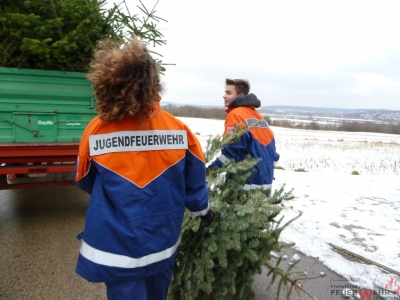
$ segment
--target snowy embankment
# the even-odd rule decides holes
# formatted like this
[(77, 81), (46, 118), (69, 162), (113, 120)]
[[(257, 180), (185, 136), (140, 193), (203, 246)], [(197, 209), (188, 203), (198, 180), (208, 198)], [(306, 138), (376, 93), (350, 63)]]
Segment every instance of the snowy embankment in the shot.
[[(376, 266), (348, 260), (332, 249), (328, 243), (338, 246), (392, 269), (400, 273), (400, 135), (315, 131), (279, 128), (272, 128), (275, 135), (277, 150), (281, 156), (278, 166), (284, 169), (275, 171), (274, 190), (285, 184), (285, 190), (293, 189), (294, 199), (287, 203), (282, 213), (286, 222), (301, 212), (302, 216), (285, 229), (280, 237), (283, 242), (295, 242), (295, 248), (308, 256), (317, 257), (329, 268), (346, 278), (353, 284), (362, 288), (400, 290), (400, 277)], [(223, 120), (180, 118), (197, 136), (204, 147), (209, 136), (223, 133)], [(295, 172), (301, 168), (307, 172)], [(351, 175), (354, 171), (361, 175)]]

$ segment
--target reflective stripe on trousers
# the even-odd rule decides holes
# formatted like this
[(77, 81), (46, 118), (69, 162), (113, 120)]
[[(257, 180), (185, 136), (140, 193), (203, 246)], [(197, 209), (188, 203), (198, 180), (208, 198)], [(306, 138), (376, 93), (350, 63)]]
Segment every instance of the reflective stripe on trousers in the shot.
[(134, 258), (123, 255), (116, 254), (103, 251), (90, 246), (83, 239), (82, 242), (80, 252), (82, 256), (91, 261), (98, 264), (112, 267), (129, 268), (134, 268), (146, 266), (150, 264), (158, 262), (170, 258), (174, 254), (180, 243), (180, 239), (179, 238), (175, 245), (169, 248), (159, 252), (150, 254), (139, 258)]

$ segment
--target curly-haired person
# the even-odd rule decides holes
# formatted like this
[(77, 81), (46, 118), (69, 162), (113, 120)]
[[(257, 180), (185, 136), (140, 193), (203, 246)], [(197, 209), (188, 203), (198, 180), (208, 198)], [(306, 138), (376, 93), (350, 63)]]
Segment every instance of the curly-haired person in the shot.
[(108, 300), (138, 299), (166, 299), (171, 279), (171, 271), (179, 246), (179, 236), (186, 206), (196, 216), (211, 222), (213, 215), (209, 202), (205, 177), (206, 172), (203, 152), (197, 139), (187, 126), (173, 116), (161, 109), (159, 103), (162, 90), (158, 66), (143, 43), (135, 38), (121, 47), (109, 41), (99, 42), (87, 76), (93, 87), (98, 115), (88, 124), (81, 139), (74, 177), (76, 185), (91, 195), (83, 233), (79, 236), (82, 240), (76, 270), (79, 275), (91, 282), (105, 282)]

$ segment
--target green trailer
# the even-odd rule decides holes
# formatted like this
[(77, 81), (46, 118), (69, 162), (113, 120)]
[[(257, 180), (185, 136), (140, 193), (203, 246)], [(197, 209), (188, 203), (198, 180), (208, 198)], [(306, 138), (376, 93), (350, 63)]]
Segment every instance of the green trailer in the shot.
[(23, 188), (53, 185), (65, 185), (72, 184), (72, 178), (71, 174), (77, 154), (79, 142), (84, 129), (96, 114), (91, 84), (86, 80), (84, 73), (41, 70), (35, 70), (8, 68), (0, 68), (0, 189)]

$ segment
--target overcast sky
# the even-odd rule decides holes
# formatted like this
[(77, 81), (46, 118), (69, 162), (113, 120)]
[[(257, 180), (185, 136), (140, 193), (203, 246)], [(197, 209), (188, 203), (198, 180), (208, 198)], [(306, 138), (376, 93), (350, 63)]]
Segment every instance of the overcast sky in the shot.
[[(163, 79), (165, 87), (164, 101), (188, 104), (213, 104), (222, 106), (226, 78), (244, 78), (250, 80), (251, 90), (262, 101), (262, 106), (280, 105), (344, 108), (372, 108), (400, 110), (400, 1), (336, 0), (200, 0), (160, 0), (156, 8), (156, 15), (167, 20), (158, 24), (168, 44), (157, 49), (166, 63), (175, 63), (177, 66), (169, 66)], [(153, 7), (156, 0), (142, 0), (146, 7)], [(139, 1), (128, 0), (133, 9)]]

